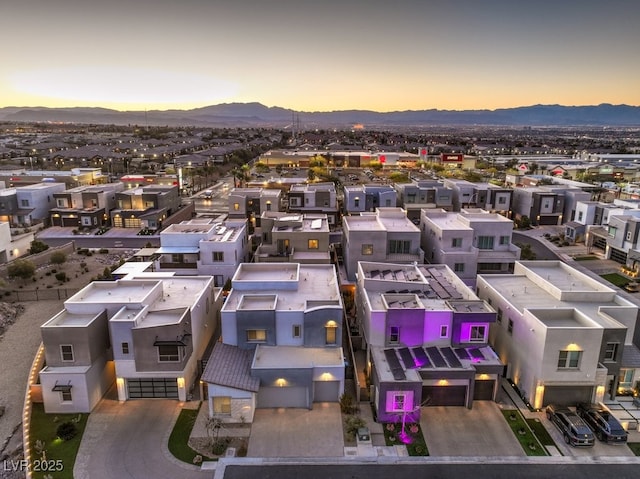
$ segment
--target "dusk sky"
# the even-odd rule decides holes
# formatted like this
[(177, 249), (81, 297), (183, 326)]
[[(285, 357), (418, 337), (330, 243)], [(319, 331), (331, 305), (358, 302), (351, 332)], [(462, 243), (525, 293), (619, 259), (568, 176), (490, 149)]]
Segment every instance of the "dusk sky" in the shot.
[(2, 48), (0, 72), (0, 106), (98, 106), (123, 110), (190, 108), (229, 102), (255, 102), (303, 111), (358, 109), (382, 111), (432, 109), (491, 109), (539, 104), (588, 105), (603, 103), (640, 105), (640, 4), (635, 0), (372, 0), (3, 0), (0, 4), (0, 37)]

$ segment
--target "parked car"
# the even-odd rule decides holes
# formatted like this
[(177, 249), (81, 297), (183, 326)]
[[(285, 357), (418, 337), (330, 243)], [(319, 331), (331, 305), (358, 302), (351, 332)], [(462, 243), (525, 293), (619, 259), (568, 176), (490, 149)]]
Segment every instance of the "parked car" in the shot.
[(565, 407), (560, 407), (553, 405), (549, 405), (546, 409), (546, 416), (560, 431), (563, 435), (564, 441), (571, 446), (583, 446), (590, 447), (594, 445), (595, 439), (592, 431), (589, 427), (576, 413)]
[(638, 282), (633, 281), (628, 283), (624, 286), (624, 289), (628, 292), (634, 293), (636, 292), (640, 292), (640, 283)]
[(576, 411), (579, 416), (583, 419), (594, 432), (597, 438), (603, 442), (615, 444), (623, 444), (627, 442), (628, 434), (616, 418), (606, 408), (595, 405), (585, 404), (578, 404)]

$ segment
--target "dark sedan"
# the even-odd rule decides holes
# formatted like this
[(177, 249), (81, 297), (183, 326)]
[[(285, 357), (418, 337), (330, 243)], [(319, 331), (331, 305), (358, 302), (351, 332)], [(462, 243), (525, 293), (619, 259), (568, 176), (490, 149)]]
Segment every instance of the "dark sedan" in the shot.
[(579, 404), (576, 409), (577, 413), (588, 425), (594, 432), (596, 436), (600, 441), (613, 444), (624, 444), (627, 442), (628, 434), (616, 418), (606, 408), (594, 405), (584, 404)]

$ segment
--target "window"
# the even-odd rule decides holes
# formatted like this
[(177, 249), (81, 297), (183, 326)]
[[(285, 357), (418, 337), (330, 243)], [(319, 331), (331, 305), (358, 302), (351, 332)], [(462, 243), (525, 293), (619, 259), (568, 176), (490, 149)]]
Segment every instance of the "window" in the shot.
[(576, 220), (581, 221), (583, 220), (583, 213), (584, 212), (580, 211), (578, 213), (578, 219)]
[(465, 264), (463, 263), (455, 263), (454, 266), (454, 272), (464, 272), (465, 266)]
[(69, 362), (73, 362), (74, 360), (74, 355), (73, 346), (71, 345), (60, 345), (61, 357), (62, 361)]
[(558, 369), (577, 369), (579, 368), (582, 352), (583, 351), (572, 351), (562, 350), (559, 352), (558, 363)]
[(212, 252), (212, 261), (215, 262), (223, 262), (224, 260), (224, 252), (221, 252), (216, 251)]
[(215, 275), (213, 276), (214, 280), (214, 286), (217, 287), (223, 287), (224, 285), (224, 276), (222, 275)]
[(499, 244), (502, 245), (508, 245), (510, 242), (510, 237), (508, 236), (500, 236), (499, 240)]
[(634, 376), (634, 369), (629, 369), (621, 368), (619, 375), (619, 391), (631, 390), (633, 388)]
[(447, 338), (448, 336), (448, 325), (441, 325), (440, 330), (440, 338)]
[(509, 334), (512, 335), (513, 331), (513, 320), (511, 319), (509, 319), (508, 323), (508, 327), (507, 329)]
[(607, 343), (605, 348), (604, 359), (606, 361), (608, 361), (615, 362), (617, 358), (617, 354), (619, 346), (619, 343)]
[(451, 246), (454, 248), (458, 248), (462, 247), (462, 238), (454, 238), (453, 237)]
[(486, 250), (489, 249), (493, 249), (494, 243), (494, 237), (492, 236), (478, 236), (477, 241), (477, 248)]
[(246, 332), (247, 338), (247, 342), (265, 342), (266, 340), (266, 330), (262, 329), (257, 329), (255, 330), (247, 330)]
[(608, 235), (612, 237), (614, 237), (616, 236), (617, 228), (613, 226), (609, 226), (608, 231)]
[(389, 343), (395, 344), (399, 343), (399, 332), (400, 328), (396, 326), (391, 326), (390, 329), (389, 339)]
[(398, 412), (411, 411), (413, 408), (413, 391), (388, 391), (386, 395), (386, 412)]
[(389, 240), (388, 244), (390, 249), (388, 250), (389, 254), (410, 254), (411, 241), (407, 240)]
[(128, 342), (124, 342), (122, 343), (121, 344), (122, 354), (128, 355), (129, 353), (129, 344)]
[(271, 207), (272, 205), (271, 201), (267, 201), (266, 204), (266, 209), (267, 211), (271, 211)]
[(158, 358), (159, 362), (180, 362), (180, 353), (178, 345), (159, 345), (158, 348)]
[(309, 239), (308, 242), (308, 249), (318, 249), (319, 247), (319, 241), (316, 239)]
[(213, 396), (213, 410), (214, 414), (220, 414), (231, 415), (231, 396)]
[(29, 207), (29, 200), (27, 199), (22, 199), (21, 202), (21, 207)]
[(234, 203), (233, 207), (235, 211), (239, 211), (240, 207), (239, 203)]
[(626, 235), (626, 241), (631, 241), (632, 239), (632, 231), (628, 231)]
[(501, 196), (499, 197), (498, 198), (498, 204), (505, 204), (506, 202), (506, 197), (502, 196)]
[(502, 322), (502, 318), (503, 314), (502, 310), (499, 308), (498, 307), (497, 314), (497, 322), (500, 323)]
[(485, 342), (486, 338), (485, 339), (486, 331), (486, 326), (482, 325), (484, 326), (472, 326), (470, 330), (470, 339), (469, 337), (470, 342)]
[(372, 255), (373, 253), (373, 244), (362, 244), (362, 255)]
[(57, 207), (67, 207), (67, 200), (65, 199), (56, 199)]
[(358, 208), (359, 206), (360, 200), (357, 196), (354, 200), (354, 207)]
[(72, 394), (70, 389), (68, 390), (61, 391), (61, 398), (62, 402), (72, 402)]
[(294, 325), (293, 326), (292, 334), (293, 338), (300, 338), (301, 336), (301, 325), (296, 325), (298, 324)]
[(390, 207), (391, 205), (391, 201), (390, 199), (386, 199), (385, 201), (385, 205), (386, 207)]
[(337, 338), (337, 327), (335, 324), (331, 324), (327, 326), (326, 327), (326, 344), (336, 344)]

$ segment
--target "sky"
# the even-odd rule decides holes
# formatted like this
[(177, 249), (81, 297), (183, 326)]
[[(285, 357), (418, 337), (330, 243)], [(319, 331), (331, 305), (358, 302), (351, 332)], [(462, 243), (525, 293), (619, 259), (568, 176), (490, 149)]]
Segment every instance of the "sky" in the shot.
[(257, 0), (4, 0), (0, 1), (0, 106), (101, 107), (120, 110), (189, 109), (220, 103), (254, 102), (308, 112), (359, 109), (379, 111), (496, 109), (538, 104), (593, 105), (603, 103), (640, 105), (640, 4), (635, 0)]

